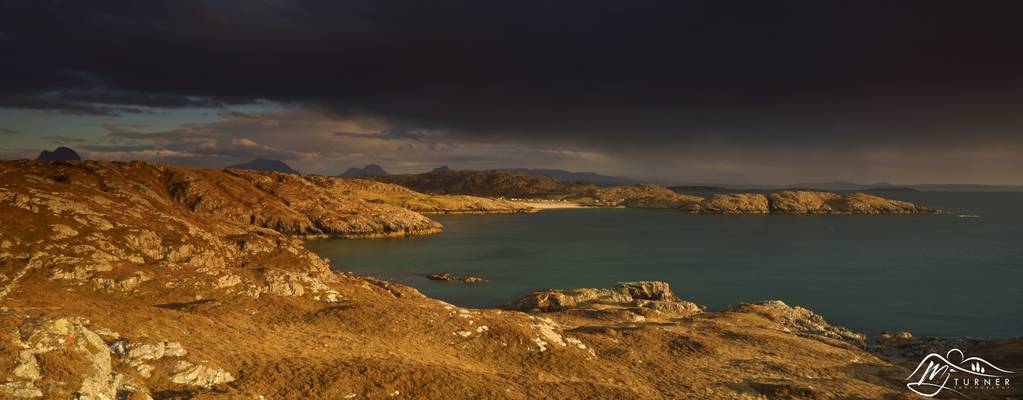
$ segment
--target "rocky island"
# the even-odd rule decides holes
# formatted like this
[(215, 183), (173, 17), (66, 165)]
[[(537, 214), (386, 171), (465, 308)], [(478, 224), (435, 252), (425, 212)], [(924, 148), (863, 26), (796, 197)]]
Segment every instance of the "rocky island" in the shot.
[[(311, 236), (380, 237), (432, 234), (443, 228), (420, 212), (528, 212), (512, 201), (469, 196), (460, 191), (436, 195), (382, 182), (234, 169), (214, 170), (181, 168), (141, 162), (5, 161), (0, 162), (0, 396), (7, 398), (156, 399), (567, 398), (911, 398), (902, 381), (918, 360), (910, 358), (929, 345), (906, 335), (891, 335), (884, 340), (898, 347), (869, 346), (861, 334), (828, 324), (824, 318), (806, 309), (775, 301), (741, 304), (716, 312), (684, 299), (663, 282), (624, 282), (613, 288), (537, 291), (501, 309), (466, 309), (428, 298), (409, 286), (333, 271), (329, 262), (304, 247), (302, 238)], [(786, 210), (809, 213), (877, 209), (871, 198), (798, 194), (702, 200), (718, 210)], [(967, 343), (971, 352), (995, 362), (1023, 354), (1017, 341)], [(633, 190), (669, 195), (658, 188), (596, 190), (618, 199)], [(656, 205), (662, 198), (652, 198), (633, 205)]]

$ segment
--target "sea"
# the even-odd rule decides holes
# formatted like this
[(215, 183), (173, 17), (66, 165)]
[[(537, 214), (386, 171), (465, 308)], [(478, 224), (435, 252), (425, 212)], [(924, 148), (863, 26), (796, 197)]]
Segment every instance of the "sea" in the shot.
[[(446, 227), (443, 233), (426, 237), (358, 240), (326, 239), (311, 241), (308, 247), (330, 260), (334, 269), (396, 281), (416, 288), (425, 294), (464, 307), (492, 307), (507, 303), (530, 291), (551, 288), (608, 287), (622, 281), (665, 280), (680, 297), (719, 311), (737, 303), (776, 299), (813, 310), (832, 323), (874, 336), (883, 331), (909, 331), (918, 337), (927, 335), (1002, 338), (1023, 336), (1023, 192), (929, 192), (895, 191), (880, 194), (947, 211), (942, 215), (697, 215), (669, 210), (619, 209), (574, 209), (548, 210), (533, 214), (477, 215), (431, 215)], [(487, 278), (487, 283), (473, 284), (428, 280), (425, 275), (442, 272)]]

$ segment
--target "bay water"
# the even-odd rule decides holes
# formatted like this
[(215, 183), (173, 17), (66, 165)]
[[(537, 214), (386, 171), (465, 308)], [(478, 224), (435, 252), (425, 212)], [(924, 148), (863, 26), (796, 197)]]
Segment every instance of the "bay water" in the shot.
[[(1023, 193), (947, 192), (893, 192), (881, 194), (949, 211), (942, 215), (695, 215), (669, 210), (612, 209), (579, 209), (549, 210), (534, 214), (492, 215), (431, 215), (446, 227), (443, 233), (428, 237), (355, 240), (332, 239), (311, 241), (308, 245), (321, 256), (329, 257), (335, 269), (392, 280), (418, 288), (424, 294), (464, 307), (490, 307), (509, 302), (533, 290), (551, 288), (609, 287), (620, 281), (666, 280), (680, 297), (719, 310), (737, 302), (777, 299), (821, 313), (830, 323), (846, 326), (872, 336), (885, 330), (910, 331), (917, 335), (947, 335), (1001, 338), (1023, 335)], [(441, 272), (486, 278), (488, 282), (476, 285), (428, 280), (424, 275)]]

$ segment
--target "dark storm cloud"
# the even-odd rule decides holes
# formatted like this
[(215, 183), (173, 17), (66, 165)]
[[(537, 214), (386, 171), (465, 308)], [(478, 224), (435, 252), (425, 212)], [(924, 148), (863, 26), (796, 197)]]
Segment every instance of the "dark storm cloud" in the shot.
[(398, 135), (436, 129), (461, 140), (514, 140), (573, 144), (608, 152), (641, 153), (709, 142), (748, 146), (814, 147), (943, 145), (961, 143), (1018, 143), (1023, 121), (1023, 55), (1017, 42), (1023, 35), (1023, 2), (858, 1), (848, 2), (463, 1), (238, 1), (4, 2), (0, 11), (0, 45), (11, 61), (0, 64), (0, 106), (58, 110), (75, 113), (114, 114), (154, 107), (216, 106), (266, 100), (316, 106), (341, 116), (359, 113), (383, 116), (399, 127)]
[(77, 144), (85, 143), (88, 141), (81, 138), (77, 138), (58, 135), (52, 135), (48, 136), (43, 136), (39, 138), (46, 141), (51, 143), (60, 145)]

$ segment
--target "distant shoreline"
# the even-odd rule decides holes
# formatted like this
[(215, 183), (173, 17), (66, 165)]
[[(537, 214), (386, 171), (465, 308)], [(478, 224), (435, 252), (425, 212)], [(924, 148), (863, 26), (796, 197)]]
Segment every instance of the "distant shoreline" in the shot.
[(512, 202), (523, 206), (530, 207), (542, 210), (547, 209), (568, 209), (591, 208), (575, 202), (557, 201), (537, 201), (513, 201)]

